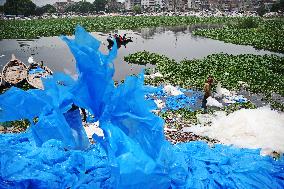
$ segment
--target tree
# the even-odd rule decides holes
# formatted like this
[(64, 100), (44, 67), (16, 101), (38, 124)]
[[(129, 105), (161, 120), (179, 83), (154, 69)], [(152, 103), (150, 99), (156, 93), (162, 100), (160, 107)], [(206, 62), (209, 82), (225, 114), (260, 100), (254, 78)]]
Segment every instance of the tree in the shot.
[(5, 14), (16, 15), (22, 15), (27, 16), (35, 14), (36, 6), (31, 0), (7, 0), (5, 4), (4, 5), (4, 12)]
[(46, 5), (42, 7), (38, 7), (36, 10), (36, 14), (38, 15), (41, 15), (45, 13), (55, 13), (56, 12), (56, 8), (53, 6), (49, 4)]
[(259, 16), (263, 16), (267, 11), (265, 8), (265, 6), (263, 2), (260, 6), (260, 8), (258, 8), (257, 12)]
[(94, 7), (92, 3), (85, 1), (81, 1), (79, 2), (78, 2), (66, 8), (65, 12), (70, 12), (85, 13), (92, 12), (94, 9)]
[(141, 7), (139, 5), (135, 5), (133, 8), (133, 12), (137, 14), (140, 14), (141, 12)]
[(284, 11), (284, 0), (280, 0), (280, 1), (274, 4), (273, 5), (271, 9), (272, 12), (283, 11)]
[(107, 10), (106, 9), (106, 6), (108, 2), (106, 1), (108, 0), (95, 0), (93, 4), (96, 12), (103, 11)]
[(121, 10), (121, 3), (117, 2), (117, 0), (108, 0), (106, 7), (108, 13), (109, 12), (117, 12)]

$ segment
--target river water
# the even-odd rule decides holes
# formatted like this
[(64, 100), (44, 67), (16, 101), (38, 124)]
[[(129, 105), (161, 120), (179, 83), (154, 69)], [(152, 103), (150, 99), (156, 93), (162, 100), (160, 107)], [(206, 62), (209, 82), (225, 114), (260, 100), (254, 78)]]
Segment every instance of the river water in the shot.
[[(257, 50), (250, 46), (236, 45), (223, 42), (202, 37), (193, 36), (191, 32), (197, 27), (195, 26), (182, 26), (178, 27), (164, 27), (140, 29), (135, 31), (127, 30), (119, 30), (111, 32), (123, 35), (125, 32), (128, 37), (132, 37), (133, 41), (132, 43), (128, 43), (126, 47), (122, 46), (119, 50), (118, 55), (115, 61), (115, 71), (114, 80), (118, 81), (123, 79), (128, 75), (139, 73), (143, 68), (150, 67), (153, 65), (141, 65), (129, 64), (124, 61), (123, 57), (134, 52), (146, 50), (147, 51), (154, 52), (165, 55), (178, 61), (186, 59), (202, 58), (214, 53), (225, 53), (237, 55), (238, 54), (256, 54), (260, 55), (267, 54), (276, 54), (282, 56), (284, 55), (282, 54), (261, 50)], [(35, 61), (43, 61), (45, 65), (52, 69), (54, 71), (61, 71), (75, 76), (75, 61), (66, 44), (58, 37), (42, 37), (42, 38), (30, 40), (18, 40), (14, 39), (10, 40), (0, 40), (0, 70), (10, 59), (12, 54), (16, 54), (14, 55), (28, 65), (27, 59), (31, 56), (33, 56)], [(108, 53), (106, 40), (108, 33), (93, 32), (92, 35), (103, 42), (101, 48), (104, 53)]]

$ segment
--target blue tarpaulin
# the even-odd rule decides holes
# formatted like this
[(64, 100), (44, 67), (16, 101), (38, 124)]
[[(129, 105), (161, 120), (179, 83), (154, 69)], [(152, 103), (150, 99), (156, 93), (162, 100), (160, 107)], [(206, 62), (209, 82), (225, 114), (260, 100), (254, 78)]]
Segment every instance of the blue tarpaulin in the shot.
[[(280, 189), (284, 188), (284, 162), (283, 158), (276, 161), (268, 156), (261, 156), (258, 149), (240, 149), (223, 145), (217, 145), (210, 147), (204, 142), (193, 142), (173, 145), (166, 141), (163, 131), (164, 120), (150, 112), (156, 107), (153, 101), (145, 99), (145, 94), (149, 92), (149, 88), (145, 86), (143, 74), (136, 76), (126, 77), (125, 82), (115, 87), (112, 79), (114, 69), (112, 61), (117, 53), (116, 43), (108, 55), (102, 54), (99, 50), (100, 43), (82, 28), (77, 26), (74, 40), (62, 37), (69, 47), (75, 58), (79, 76), (76, 81), (65, 75), (60, 75), (44, 80), (44, 90), (34, 90), (24, 91), (13, 88), (0, 96), (0, 121), (6, 121), (24, 118), (32, 119), (38, 116), (38, 121), (31, 126), (25, 133), (17, 134), (0, 134), (0, 188), (79, 188), (152, 189), (223, 188), (267, 188)], [(104, 137), (93, 135), (96, 144), (90, 145), (81, 122), (79, 111), (77, 107), (81, 107), (86, 109), (94, 115), (104, 133)]]

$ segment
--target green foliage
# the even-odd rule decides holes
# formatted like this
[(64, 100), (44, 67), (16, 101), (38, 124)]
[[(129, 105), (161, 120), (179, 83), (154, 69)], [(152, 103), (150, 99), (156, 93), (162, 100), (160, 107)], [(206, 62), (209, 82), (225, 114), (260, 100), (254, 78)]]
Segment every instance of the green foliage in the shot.
[[(194, 35), (198, 35), (231, 43), (245, 45), (251, 45), (259, 49), (264, 49), (273, 51), (278, 52), (284, 52), (284, 19), (275, 19), (273, 20), (254, 20), (242, 21), (238, 23), (244, 23), (239, 25), (238, 24), (227, 27), (220, 29), (203, 29), (197, 30), (193, 32)], [(258, 28), (244, 28), (251, 22), (257, 24), (258, 22)]]
[(41, 15), (45, 13), (55, 13), (56, 12), (56, 8), (53, 6), (49, 4), (46, 5), (41, 7), (39, 7), (36, 9), (36, 13), (37, 15)]
[(256, 107), (253, 103), (249, 102), (245, 102), (247, 103), (238, 103), (232, 104), (228, 106), (223, 107), (221, 110), (226, 112), (227, 115), (241, 109), (255, 109)]
[(35, 20), (0, 20), (0, 39), (14, 39), (18, 38), (23, 39), (28, 39), (46, 36), (57, 36), (62, 34), (73, 35), (75, 27), (79, 24), (86, 28), (89, 31), (107, 31), (117, 29), (132, 29), (148, 27), (169, 26), (186, 25), (190, 25), (200, 23), (222, 23), (231, 22), (237, 19), (235, 18), (210, 18), (188, 17), (181, 17), (151, 16), (141, 16), (129, 17), (118, 16), (114, 17), (107, 17), (85, 18), (84, 17), (78, 18), (53, 19)]
[(258, 9), (257, 12), (259, 16), (263, 16), (267, 11), (265, 8), (265, 6), (263, 2)]
[(280, 0), (279, 2), (274, 3), (271, 9), (272, 12), (283, 11), (284, 11), (284, 0)]
[[(162, 78), (164, 82), (170, 83), (174, 85), (178, 85), (182, 87), (203, 89), (204, 80), (210, 75), (214, 76), (215, 80), (220, 81), (225, 88), (232, 89), (237, 89), (239, 86), (238, 81), (246, 82), (249, 85), (248, 90), (255, 92), (259, 92), (267, 94), (274, 92), (284, 97), (284, 57), (280, 57), (275, 55), (263, 55), (265, 56), (248, 54), (233, 56), (235, 55), (223, 54), (214, 54), (206, 57), (207, 58), (201, 59), (185, 60), (178, 63), (164, 56), (156, 55), (156, 68), (164, 77)], [(152, 61), (153, 53), (149, 53), (151, 56), (143, 56), (144, 59), (148, 57), (150, 60), (141, 60), (143, 63)], [(156, 85), (157, 80), (152, 79), (150, 80), (144, 80), (150, 84)], [(140, 58), (136, 57), (136, 63)], [(144, 51), (141, 55), (147, 54)]]
[(135, 5), (133, 8), (133, 12), (137, 14), (140, 14), (141, 12), (141, 7), (139, 5)]
[(94, 11), (94, 9), (95, 9), (93, 4), (89, 2), (85, 1), (79, 1), (72, 5), (67, 7), (65, 11), (65, 12), (69, 12), (84, 13), (88, 13)]
[(238, 21), (237, 28), (242, 29), (246, 29), (257, 28), (259, 23), (259, 20), (252, 17), (248, 17), (244, 19)]
[(2, 124), (0, 121), (0, 125), (2, 125), (2, 126), (7, 128), (10, 127), (17, 128), (21, 130), (22, 131), (26, 130), (30, 125), (30, 122), (28, 120), (24, 119), (23, 120), (13, 121), (2, 122)]
[(20, 15), (29, 16), (35, 14), (36, 5), (30, 0), (6, 0), (6, 3), (4, 5), (4, 10), (5, 14), (10, 15)]
[(106, 10), (107, 0), (95, 0), (93, 4), (94, 6), (95, 11), (97, 12), (101, 11), (105, 11)]
[[(151, 53), (147, 51), (143, 51), (141, 52), (137, 52), (124, 57), (124, 60), (127, 62), (131, 63), (144, 65), (149, 64), (155, 65), (160, 61), (168, 61), (168, 58), (166, 56), (155, 54), (157, 53)], [(173, 59), (172, 61), (174, 61)]]

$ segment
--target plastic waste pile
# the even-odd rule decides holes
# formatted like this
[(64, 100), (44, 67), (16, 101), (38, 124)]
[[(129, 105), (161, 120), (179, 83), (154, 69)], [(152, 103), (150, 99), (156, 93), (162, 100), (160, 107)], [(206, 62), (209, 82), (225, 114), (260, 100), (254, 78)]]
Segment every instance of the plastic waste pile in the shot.
[(150, 93), (147, 93), (146, 96), (147, 98), (152, 100), (156, 103), (157, 107), (163, 111), (172, 110), (177, 110), (182, 108), (186, 108), (190, 110), (194, 110), (200, 108), (198, 102), (202, 97), (202, 93), (197, 91), (192, 91), (194, 90), (180, 88), (180, 89), (170, 85), (165, 85), (167, 86), (161, 86), (156, 88), (154, 91), (150, 91)]
[(218, 102), (216, 99), (210, 96), (210, 97), (207, 98), (207, 102), (206, 105), (209, 106), (213, 106), (221, 108), (223, 107), (222, 103)]
[[(198, 117), (201, 124), (186, 128), (182, 131), (188, 132), (192, 132), (199, 135), (203, 136), (207, 136), (214, 139), (218, 140), (224, 144), (231, 145), (242, 148), (261, 148), (261, 154), (272, 154), (274, 151), (283, 154), (284, 152), (284, 143), (282, 139), (284, 131), (284, 114), (272, 110), (268, 107), (263, 107), (256, 109), (242, 109), (234, 112), (226, 116), (225, 112), (217, 112), (213, 115), (203, 114)], [(204, 124), (202, 124), (210, 121), (212, 122), (211, 126)]]
[[(163, 132), (164, 121), (150, 111), (156, 108), (153, 101), (144, 99), (145, 93), (153, 93), (153, 89), (143, 85), (143, 75), (128, 77), (121, 85), (115, 86), (112, 78), (114, 69), (112, 61), (115, 57), (117, 52), (116, 43), (108, 55), (102, 54), (99, 50), (100, 43), (82, 28), (77, 26), (74, 40), (62, 37), (69, 47), (75, 58), (79, 76), (77, 81), (63, 74), (58, 74), (44, 81), (44, 90), (34, 90), (23, 91), (19, 89), (13, 88), (0, 96), (0, 122), (25, 118), (30, 120), (31, 125), (26, 133), (16, 134), (0, 134), (0, 188), (115, 188), (122, 189), (159, 188), (164, 189), (199, 188), (284, 188), (284, 163), (283, 158), (275, 162), (270, 156), (259, 156), (259, 150), (240, 149), (228, 146), (220, 145), (210, 148), (206, 143), (198, 142), (185, 143), (173, 146), (165, 140)], [(77, 106), (86, 109), (94, 115), (95, 121), (99, 121), (99, 125), (105, 136), (92, 135), (96, 144), (89, 144), (88, 139), (82, 125), (79, 111)]]
[[(237, 103), (245, 103), (249, 100), (242, 95), (237, 95), (233, 93), (227, 89), (222, 87), (220, 82), (218, 82), (216, 89), (216, 93), (215, 97), (223, 98), (222, 99), (223, 103), (226, 105)], [(218, 108), (220, 105), (218, 107), (217, 103), (213, 103), (214, 99), (210, 99), (209, 107), (211, 104), (216, 105)]]

